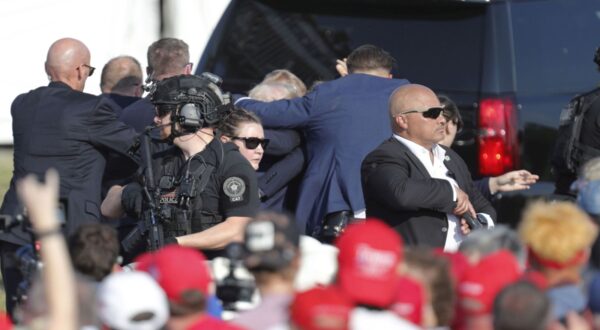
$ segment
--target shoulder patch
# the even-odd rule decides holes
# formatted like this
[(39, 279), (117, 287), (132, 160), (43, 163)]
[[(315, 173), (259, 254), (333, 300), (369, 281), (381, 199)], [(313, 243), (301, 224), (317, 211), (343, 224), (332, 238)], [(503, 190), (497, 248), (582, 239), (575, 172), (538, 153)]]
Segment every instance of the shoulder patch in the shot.
[(226, 195), (230, 198), (231, 202), (238, 202), (243, 200), (243, 195), (246, 189), (246, 184), (241, 178), (237, 177), (230, 177), (225, 180), (223, 186), (223, 190)]

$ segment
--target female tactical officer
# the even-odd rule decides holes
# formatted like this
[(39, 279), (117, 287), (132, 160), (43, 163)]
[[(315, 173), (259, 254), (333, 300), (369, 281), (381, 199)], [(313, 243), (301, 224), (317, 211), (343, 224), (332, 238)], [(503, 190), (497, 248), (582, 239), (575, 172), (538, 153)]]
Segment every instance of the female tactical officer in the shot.
[[(254, 169), (240, 153), (234, 144), (221, 142), (215, 135), (214, 130), (229, 107), (223, 104), (228, 102), (216, 84), (203, 76), (181, 75), (159, 82), (151, 98), (156, 110), (155, 123), (160, 132), (161, 139), (169, 141), (174, 146), (151, 157), (157, 193), (152, 194), (157, 205), (155, 213), (160, 220), (164, 233), (164, 244), (177, 243), (181, 245), (206, 250), (222, 249), (231, 241), (242, 241), (245, 225), (257, 211), (259, 206), (257, 182)], [(110, 217), (120, 216), (121, 208), (131, 215), (142, 214), (142, 186), (138, 183), (132, 183), (122, 188), (112, 188), (102, 206), (103, 214)]]
[(219, 124), (218, 129), (221, 134), (221, 142), (232, 142), (237, 145), (241, 154), (247, 159), (255, 170), (257, 170), (262, 159), (266, 148), (270, 140), (265, 138), (264, 130), (259, 118), (254, 114), (246, 110), (237, 108), (230, 112)]

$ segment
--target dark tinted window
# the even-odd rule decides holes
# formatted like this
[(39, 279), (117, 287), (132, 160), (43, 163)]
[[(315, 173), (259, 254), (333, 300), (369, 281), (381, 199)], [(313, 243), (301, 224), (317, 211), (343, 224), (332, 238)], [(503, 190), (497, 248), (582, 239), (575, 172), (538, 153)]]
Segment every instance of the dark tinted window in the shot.
[(594, 87), (598, 80), (598, 74), (592, 61), (594, 49), (600, 44), (600, 1), (596, 0), (582, 1), (559, 0), (555, 1), (537, 1), (515, 2), (512, 8), (514, 32), (516, 72), (518, 90), (525, 93), (566, 93), (571, 94), (581, 92)]
[(320, 30), (341, 32), (347, 37), (350, 50), (364, 43), (373, 43), (391, 52), (398, 62), (398, 76), (427, 85), (436, 89), (466, 91), (478, 90), (480, 81), (483, 21), (483, 13), (478, 10), (455, 11), (450, 13), (440, 12), (436, 7), (426, 8), (416, 17), (405, 17), (400, 8), (395, 17), (385, 18), (314, 15)]
[(333, 10), (327, 4), (309, 3), (281, 4), (275, 1), (265, 4), (248, 0), (235, 2), (224, 25), (218, 48), (213, 55), (203, 59), (206, 66), (198, 70), (209, 70), (226, 78), (224, 88), (239, 91), (250, 87), (273, 69), (288, 68), (310, 85), (315, 80), (328, 80), (336, 77), (334, 66), (336, 58), (347, 56), (351, 50), (360, 45), (368, 43), (377, 45), (389, 51), (398, 61), (398, 69), (394, 75), (446, 91), (477, 91), (480, 81), (485, 5), (472, 5), (462, 4), (442, 7), (436, 3), (414, 7), (395, 4), (387, 7), (346, 5)]

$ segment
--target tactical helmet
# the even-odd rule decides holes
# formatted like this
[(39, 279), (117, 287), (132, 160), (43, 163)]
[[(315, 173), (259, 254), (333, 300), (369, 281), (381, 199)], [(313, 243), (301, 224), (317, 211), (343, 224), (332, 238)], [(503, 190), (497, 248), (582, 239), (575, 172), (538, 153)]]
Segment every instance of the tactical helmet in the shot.
[(188, 75), (181, 75), (168, 78), (157, 83), (156, 88), (151, 95), (150, 99), (152, 103), (158, 106), (173, 105), (172, 123), (179, 123), (185, 130), (194, 132), (199, 129), (205, 127), (212, 126), (219, 122), (226, 112), (228, 107), (223, 107), (231, 101), (228, 93), (223, 93), (217, 84), (220, 83), (220, 78), (214, 75), (204, 72), (202, 76)]

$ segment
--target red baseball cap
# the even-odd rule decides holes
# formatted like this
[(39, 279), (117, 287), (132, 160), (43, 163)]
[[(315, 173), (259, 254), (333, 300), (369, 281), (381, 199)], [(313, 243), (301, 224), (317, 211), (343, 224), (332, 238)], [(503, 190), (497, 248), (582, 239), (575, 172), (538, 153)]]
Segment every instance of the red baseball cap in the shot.
[(392, 229), (384, 223), (376, 219), (368, 219), (364, 222), (350, 225), (335, 243), (339, 250), (338, 259), (338, 283), (343, 292), (355, 303), (385, 308), (390, 306), (396, 297), (399, 278), (397, 269), (402, 257), (402, 242), (400, 236)]
[(170, 302), (181, 303), (181, 296), (185, 291), (196, 290), (200, 292), (205, 296), (209, 295), (209, 288), (212, 281), (212, 276), (205, 257), (200, 251), (176, 245), (169, 245), (154, 253), (145, 253), (136, 259), (136, 269), (149, 273), (159, 284), (163, 288)]
[(390, 309), (401, 317), (419, 326), (422, 326), (423, 307), (425, 298), (425, 293), (421, 283), (406, 276), (400, 277), (396, 299)]
[(350, 301), (339, 288), (332, 286), (327, 287), (317, 287), (301, 293), (297, 293), (291, 305), (291, 319), (295, 325), (304, 330), (343, 330), (348, 329), (350, 315), (353, 305)]
[(462, 277), (466, 270), (470, 267), (469, 262), (466, 256), (460, 252), (456, 251), (457, 252), (450, 252), (444, 251), (440, 248), (434, 249), (434, 253), (448, 260), (455, 285), (461, 281)]
[(0, 312), (0, 330), (9, 330), (13, 329), (13, 325), (8, 315), (3, 312)]
[(493, 302), (496, 295), (507, 285), (517, 281), (521, 276), (522, 272), (515, 256), (506, 250), (501, 250), (485, 257), (476, 265), (466, 270), (464, 274), (463, 278), (458, 287), (459, 307), (460, 314), (467, 316), (471, 316), (482, 315), (491, 313)]

